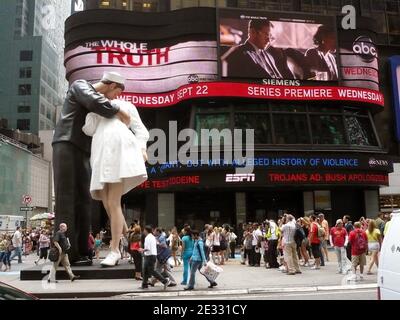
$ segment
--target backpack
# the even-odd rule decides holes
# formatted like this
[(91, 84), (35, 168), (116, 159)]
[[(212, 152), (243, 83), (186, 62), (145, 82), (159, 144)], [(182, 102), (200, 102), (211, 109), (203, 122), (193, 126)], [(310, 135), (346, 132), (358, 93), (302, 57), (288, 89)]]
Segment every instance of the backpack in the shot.
[(359, 255), (364, 253), (367, 251), (368, 245), (367, 241), (363, 236), (361, 231), (356, 231), (356, 237), (354, 243), (354, 249), (358, 256)]
[(226, 250), (227, 248), (226, 237), (222, 234), (220, 234), (220, 249), (222, 250)]
[(317, 224), (318, 228), (318, 238), (320, 238), (320, 240), (323, 240), (326, 234), (325, 231), (325, 229), (321, 226)]
[(305, 235), (304, 231), (300, 226), (296, 226), (296, 230), (294, 235), (294, 239), (296, 243), (296, 244), (301, 245), (302, 242), (305, 237)]

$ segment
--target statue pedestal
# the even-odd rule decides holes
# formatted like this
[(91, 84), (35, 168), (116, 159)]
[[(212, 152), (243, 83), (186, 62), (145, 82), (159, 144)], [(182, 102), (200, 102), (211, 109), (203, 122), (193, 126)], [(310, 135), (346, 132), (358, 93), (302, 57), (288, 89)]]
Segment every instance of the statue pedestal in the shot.
[[(93, 266), (71, 266), (73, 273), (80, 276), (80, 280), (107, 279), (134, 279), (135, 273), (133, 264), (128, 263), (128, 259), (120, 260), (118, 265), (114, 267), (102, 267), (100, 264), (101, 260), (93, 260)], [(40, 280), (47, 279), (52, 263), (48, 262), (45, 264), (35, 265), (31, 268), (20, 271), (20, 280)], [(56, 277), (57, 280), (68, 280), (69, 278), (63, 266), (60, 264), (57, 270)]]

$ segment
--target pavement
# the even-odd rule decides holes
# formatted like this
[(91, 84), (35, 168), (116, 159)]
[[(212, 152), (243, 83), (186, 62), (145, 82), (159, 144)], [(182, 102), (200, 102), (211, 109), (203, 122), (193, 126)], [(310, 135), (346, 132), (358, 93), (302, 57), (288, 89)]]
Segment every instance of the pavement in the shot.
[[(165, 297), (174, 298), (196, 296), (206, 296), (247, 295), (277, 293), (315, 293), (339, 290), (360, 290), (376, 288), (376, 268), (373, 275), (365, 275), (363, 281), (349, 281), (349, 275), (336, 274), (337, 265), (335, 256), (333, 252), (329, 252), (330, 261), (319, 270), (312, 270), (308, 267), (301, 267), (302, 274), (288, 275), (275, 269), (266, 269), (263, 264), (259, 267), (250, 267), (246, 265), (241, 265), (239, 257), (230, 260), (222, 267), (223, 271), (217, 279), (218, 286), (212, 289), (207, 289), (208, 283), (204, 277), (197, 273), (195, 291), (183, 291), (184, 286), (179, 284), (174, 287), (169, 287), (164, 291), (163, 286), (159, 283), (154, 287), (144, 290), (139, 288), (142, 282), (131, 279), (99, 280), (79, 280), (72, 282), (66, 280), (48, 284), (45, 277), (42, 281), (19, 281), (19, 271), (33, 266), (36, 255), (32, 254), (24, 258), (22, 265), (13, 260), (11, 272), (0, 272), (0, 281), (7, 283), (22, 290), (43, 298), (106, 297), (116, 296), (120, 298), (151, 297)], [(183, 266), (173, 268), (176, 281), (180, 283), (182, 279)], [(51, 264), (46, 264), (43, 268), (48, 269)]]

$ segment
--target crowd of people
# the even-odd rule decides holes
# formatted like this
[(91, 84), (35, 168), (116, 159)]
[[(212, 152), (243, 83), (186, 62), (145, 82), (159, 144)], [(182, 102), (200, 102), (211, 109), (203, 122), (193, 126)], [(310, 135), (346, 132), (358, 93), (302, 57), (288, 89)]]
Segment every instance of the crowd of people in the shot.
[[(134, 278), (142, 283), (141, 288), (145, 289), (159, 282), (166, 287), (180, 284), (185, 286), (185, 291), (194, 289), (196, 272), (209, 261), (216, 265), (223, 265), (230, 259), (235, 259), (235, 252), (240, 253), (241, 264), (256, 267), (274, 268), (288, 275), (302, 274), (301, 268), (321, 269), (329, 259), (328, 246), (332, 247), (337, 257), (337, 273), (345, 274), (352, 273), (350, 280), (363, 279), (365, 266), (368, 274), (372, 274), (373, 267), (379, 265), (379, 252), (383, 238), (390, 225), (390, 214), (379, 213), (377, 219), (368, 219), (361, 217), (355, 224), (347, 214), (336, 222), (331, 229), (323, 213), (296, 218), (288, 212), (276, 220), (270, 219), (261, 223), (249, 222), (242, 225), (236, 234), (233, 228), (225, 223), (222, 227), (206, 224), (201, 232), (194, 230), (187, 223), (180, 231), (175, 227), (167, 231), (161, 227), (141, 226), (137, 220), (131, 224), (126, 235), (121, 237), (120, 245), (121, 259), (127, 258), (129, 262), (134, 265)], [(43, 229), (23, 230), (19, 228), (12, 234), (0, 234), (0, 270), (10, 271), (13, 258), (18, 257), (18, 262), (22, 263), (22, 256), (35, 252), (38, 256), (34, 263), (39, 264), (41, 260), (47, 261), (49, 249), (56, 243), (61, 250), (61, 258), (54, 262), (52, 278), (55, 282), (55, 271), (61, 261), (73, 280), (77, 279), (70, 269), (67, 253), (69, 244), (65, 235), (66, 227), (60, 226), (60, 231), (53, 234), (51, 230)], [(102, 230), (96, 235), (89, 233), (88, 246), (90, 259), (100, 259), (100, 248), (108, 249), (105, 240), (106, 231)], [(182, 281), (177, 281), (173, 274), (173, 267), (183, 266)], [(217, 285), (215, 281), (210, 281), (209, 289)], [(366, 256), (369, 252), (370, 256), (368, 264)]]
[[(36, 252), (39, 257), (35, 262), (36, 263), (42, 259), (47, 260), (47, 252), (50, 247), (50, 239), (51, 231), (44, 228), (28, 228), (23, 230), (19, 227), (17, 227), (15, 232), (11, 234), (7, 233), (0, 234), (0, 271), (10, 271), (11, 269), (11, 262), (16, 256), (18, 259), (18, 263), (22, 263), (22, 256), (26, 256), (32, 253)], [(6, 268), (3, 270), (3, 266)]]

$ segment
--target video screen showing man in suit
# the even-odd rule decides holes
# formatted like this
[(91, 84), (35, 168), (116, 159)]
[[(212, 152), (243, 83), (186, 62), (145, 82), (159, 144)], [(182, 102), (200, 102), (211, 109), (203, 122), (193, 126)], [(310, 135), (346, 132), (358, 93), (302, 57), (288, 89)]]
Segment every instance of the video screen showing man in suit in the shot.
[(240, 12), (227, 9), (221, 11), (219, 19), (220, 35), (219, 41), (220, 47), (221, 73), (222, 77), (230, 78), (259, 79), (289, 79), (324, 81), (338, 81), (338, 69), (336, 59), (336, 34), (334, 24), (334, 20), (329, 17), (308, 18), (292, 17), (288, 14), (268, 14), (269, 17), (249, 15), (253, 12), (247, 12), (248, 16)]
[(240, 76), (245, 77), (284, 79), (291, 79), (294, 77), (287, 64), (287, 57), (282, 49), (275, 48), (270, 45), (272, 23), (268, 20), (250, 20), (248, 23), (248, 37), (244, 43), (238, 46), (234, 46), (220, 58), (227, 64), (224, 76), (232, 77), (236, 77)]

